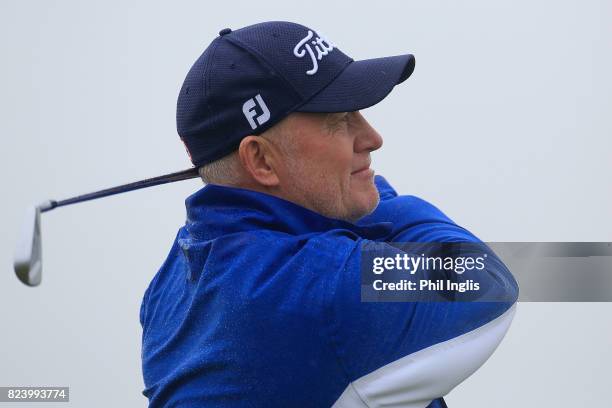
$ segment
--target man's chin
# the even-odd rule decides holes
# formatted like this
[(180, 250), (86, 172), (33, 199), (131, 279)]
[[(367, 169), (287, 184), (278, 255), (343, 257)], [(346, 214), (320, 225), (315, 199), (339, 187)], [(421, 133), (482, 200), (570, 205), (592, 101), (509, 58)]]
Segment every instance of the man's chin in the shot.
[(370, 214), (375, 210), (378, 205), (380, 198), (377, 190), (374, 184), (372, 191), (364, 192), (354, 199), (351, 214), (346, 218), (349, 218), (349, 221), (355, 223), (360, 219)]

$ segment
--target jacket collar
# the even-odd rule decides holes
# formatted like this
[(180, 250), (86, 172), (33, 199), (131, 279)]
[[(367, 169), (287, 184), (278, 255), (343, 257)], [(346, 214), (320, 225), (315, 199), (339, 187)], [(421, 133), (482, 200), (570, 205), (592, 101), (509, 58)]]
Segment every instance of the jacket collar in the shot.
[(361, 237), (373, 240), (380, 240), (387, 236), (392, 228), (392, 223), (384, 222), (357, 225), (346, 221), (329, 218), (291, 202), (265, 193), (239, 188), (208, 184), (187, 198), (185, 202), (187, 211), (187, 217), (186, 228), (191, 235), (198, 239), (213, 239), (226, 234), (256, 230), (271, 230), (296, 235), (318, 233), (335, 229), (342, 229), (351, 231)]

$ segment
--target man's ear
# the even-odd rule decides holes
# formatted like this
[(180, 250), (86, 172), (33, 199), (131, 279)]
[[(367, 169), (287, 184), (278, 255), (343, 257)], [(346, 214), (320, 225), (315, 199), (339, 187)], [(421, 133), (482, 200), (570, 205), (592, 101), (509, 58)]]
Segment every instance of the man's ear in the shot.
[(261, 185), (268, 187), (273, 187), (279, 185), (279, 178), (274, 165), (274, 150), (269, 141), (263, 137), (251, 135), (242, 139), (238, 149), (239, 158), (245, 172), (249, 175), (252, 180)]

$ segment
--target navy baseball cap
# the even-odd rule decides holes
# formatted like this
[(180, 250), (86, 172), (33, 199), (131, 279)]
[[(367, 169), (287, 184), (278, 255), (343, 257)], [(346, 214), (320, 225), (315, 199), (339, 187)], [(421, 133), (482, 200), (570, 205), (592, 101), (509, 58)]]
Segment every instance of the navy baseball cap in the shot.
[(341, 51), (324, 34), (299, 24), (288, 22), (265, 22), (235, 30), (223, 29), (191, 67), (181, 89), (177, 104), (177, 129), (195, 166), (200, 166), (219, 159), (235, 150), (245, 136), (261, 134), (292, 112), (351, 112), (370, 107), (385, 98), (395, 86), (408, 78), (414, 70), (415, 60), (411, 54), (355, 61)]

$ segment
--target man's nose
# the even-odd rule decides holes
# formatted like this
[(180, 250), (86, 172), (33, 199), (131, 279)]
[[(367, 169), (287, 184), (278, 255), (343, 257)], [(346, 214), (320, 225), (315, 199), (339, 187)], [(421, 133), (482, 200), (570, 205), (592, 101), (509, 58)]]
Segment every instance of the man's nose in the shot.
[(357, 134), (355, 138), (355, 152), (369, 151), (370, 152), (378, 149), (383, 145), (383, 140), (381, 136), (369, 123), (361, 114), (360, 112), (355, 112), (357, 117), (358, 125), (356, 130)]

